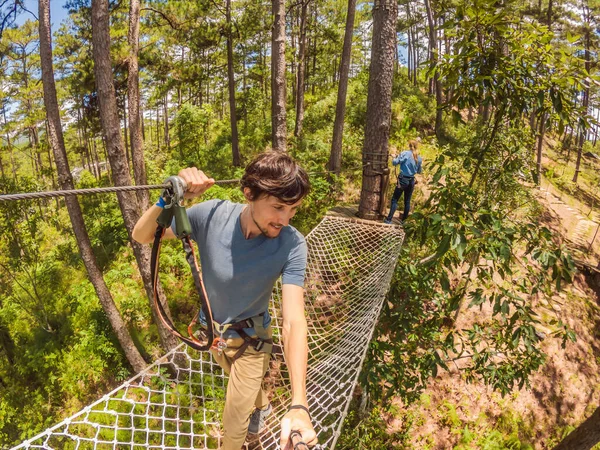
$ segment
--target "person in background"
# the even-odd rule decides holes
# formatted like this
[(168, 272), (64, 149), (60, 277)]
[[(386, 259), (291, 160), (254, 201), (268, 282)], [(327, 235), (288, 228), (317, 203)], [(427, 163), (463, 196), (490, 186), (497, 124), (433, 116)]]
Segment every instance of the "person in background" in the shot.
[(410, 209), (410, 203), (415, 184), (416, 184), (415, 175), (422, 172), (422, 159), (418, 154), (417, 148), (419, 144), (417, 140), (409, 140), (409, 150), (404, 151), (399, 155), (392, 155), (393, 159), (392, 162), (394, 166), (400, 165), (401, 170), (397, 180), (397, 184), (392, 197), (390, 210), (388, 216), (384, 219), (384, 223), (391, 224), (393, 217), (398, 205), (398, 201), (404, 192), (404, 208), (401, 221), (405, 221), (408, 216)]

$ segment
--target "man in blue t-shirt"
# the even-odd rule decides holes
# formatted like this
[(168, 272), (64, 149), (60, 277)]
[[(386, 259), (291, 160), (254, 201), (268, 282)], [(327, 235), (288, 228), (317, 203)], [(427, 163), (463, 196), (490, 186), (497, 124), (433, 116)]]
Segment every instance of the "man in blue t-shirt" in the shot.
[[(221, 338), (224, 348), (211, 350), (213, 357), (229, 375), (223, 418), (223, 450), (240, 450), (248, 434), (259, 434), (271, 409), (269, 400), (261, 385), (269, 365), (271, 345), (244, 346), (244, 340), (233, 328), (241, 323), (245, 326), (240, 332), (260, 341), (271, 341), (271, 320), (268, 313), (269, 302), (276, 279), (282, 276), (282, 306), (284, 351), (290, 374), (292, 393), (291, 407), (281, 422), (281, 448), (286, 448), (291, 430), (300, 431), (303, 441), (310, 445), (318, 442), (309, 415), (306, 392), (306, 375), (308, 350), (303, 288), (307, 256), (307, 248), (303, 235), (289, 224), (310, 188), (307, 174), (288, 154), (277, 152), (266, 152), (254, 159), (247, 167), (240, 184), (248, 204), (238, 204), (222, 200), (211, 200), (197, 204), (187, 210), (192, 228), (192, 237), (198, 244), (204, 281), (215, 324), (215, 335)], [(165, 205), (160, 201), (143, 214), (134, 228), (133, 238), (142, 243), (152, 243), (158, 217)], [(199, 197), (216, 182), (196, 168), (187, 168), (178, 173), (187, 183), (186, 198)], [(175, 238), (174, 230), (169, 229), (163, 238)]]

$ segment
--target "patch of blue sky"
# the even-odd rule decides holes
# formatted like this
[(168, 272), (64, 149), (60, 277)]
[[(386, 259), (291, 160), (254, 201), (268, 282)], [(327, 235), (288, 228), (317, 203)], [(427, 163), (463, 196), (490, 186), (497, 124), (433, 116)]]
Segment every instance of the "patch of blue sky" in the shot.
[[(67, 4), (66, 0), (50, 0), (50, 14), (53, 32), (57, 31), (60, 25), (68, 16), (68, 10), (63, 7)], [(16, 22), (17, 25), (21, 25), (27, 20), (37, 20), (38, 16), (38, 0), (24, 0), (23, 4), (25, 9), (22, 13), (18, 15)]]

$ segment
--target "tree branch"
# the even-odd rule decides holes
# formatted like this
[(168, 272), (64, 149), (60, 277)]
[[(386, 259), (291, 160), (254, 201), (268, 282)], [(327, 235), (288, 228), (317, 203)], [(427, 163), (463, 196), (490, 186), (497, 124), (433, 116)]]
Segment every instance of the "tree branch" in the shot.
[[(0, 6), (0, 11), (9, 3), (13, 2), (12, 7), (9, 7), (9, 10), (3, 18), (0, 24), (0, 39), (2, 38), (4, 30), (14, 23), (16, 21), (18, 9), (23, 6), (22, 5), (20, 0), (3, 0)], [(13, 15), (12, 21), (10, 21), (11, 15)]]
[(166, 20), (172, 29), (177, 30), (181, 29), (180, 28), (180, 24), (176, 23), (176, 21), (168, 16), (167, 14), (159, 10), (152, 7), (144, 7), (139, 10), (142, 11), (150, 11), (158, 14)]

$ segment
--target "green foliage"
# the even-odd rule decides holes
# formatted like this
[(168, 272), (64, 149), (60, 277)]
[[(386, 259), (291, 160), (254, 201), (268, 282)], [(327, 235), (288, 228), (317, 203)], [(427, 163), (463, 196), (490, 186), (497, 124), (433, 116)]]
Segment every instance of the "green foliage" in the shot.
[(413, 424), (411, 419), (407, 417), (401, 430), (390, 432), (387, 424), (381, 415), (388, 413), (386, 410), (375, 407), (363, 416), (354, 408), (350, 410), (344, 422), (343, 430), (336, 447), (345, 450), (386, 450), (392, 448), (397, 448), (408, 441), (410, 437), (410, 431)]
[[(431, 168), (433, 175), (430, 196), (420, 211), (412, 215), (406, 225), (408, 238), (401, 255), (377, 338), (371, 345), (363, 378), (375, 396), (399, 395), (407, 401), (413, 401), (427, 384), (428, 378), (452, 361), (462, 360), (462, 370), (467, 380), (485, 382), (504, 394), (527, 384), (530, 375), (544, 363), (544, 357), (536, 330), (539, 320), (529, 301), (529, 295), (547, 295), (571, 280), (575, 265), (565, 249), (554, 244), (549, 230), (539, 225), (535, 212), (525, 207), (532, 201), (517, 180), (524, 151), (519, 144), (518, 131), (509, 129), (502, 132), (506, 136), (496, 154), (505, 160), (481, 174), (479, 182), (472, 189), (461, 172), (465, 163), (463, 145), (444, 148)], [(454, 327), (460, 312), (476, 309), (467, 328)], [(572, 339), (573, 335), (564, 326), (555, 333), (564, 340)]]
[[(547, 295), (570, 280), (574, 266), (565, 249), (554, 244), (548, 230), (538, 226), (538, 211), (521, 184), (533, 171), (530, 156), (534, 135), (524, 119), (548, 116), (548, 124), (588, 126), (590, 120), (573, 105), (584, 80), (593, 80), (594, 74), (584, 74), (576, 35), (557, 46), (553, 32), (524, 16), (516, 1), (469, 0), (432, 5), (444, 19), (444, 34), (452, 44), (436, 69), (445, 87), (446, 109), (457, 122), (446, 130), (449, 143), (428, 171), (434, 175), (430, 200), (406, 224), (408, 237), (362, 379), (378, 395), (432, 403), (421, 393), (429, 378), (455, 360), (466, 360), (464, 375), (470, 381), (484, 381), (503, 393), (527, 383), (527, 378), (544, 360), (535, 329), (539, 320), (528, 301), (528, 294)], [(0, 204), (0, 418), (0, 446), (10, 445), (45, 428), (129, 375), (129, 368), (83, 270), (66, 212), (60, 202), (36, 201)], [(193, 164), (218, 179), (239, 178), (244, 170), (231, 166), (231, 136), (227, 105), (225, 27), (221, 6), (213, 2), (155, 0), (142, 14), (140, 59), (148, 182), (158, 182)], [(343, 143), (343, 175), (337, 178), (320, 173), (328, 162), (335, 109), (345, 1), (328, 2), (312, 2), (309, 8), (306, 113), (302, 139), (289, 138), (289, 150), (311, 174), (312, 189), (292, 224), (306, 234), (336, 202), (342, 186), (358, 187), (367, 97), (371, 9), (358, 4)], [(8, 177), (0, 179), (1, 192), (37, 191), (53, 187), (43, 116), (36, 23), (30, 21), (6, 32), (0, 45), (0, 104), (2, 108), (0, 161)], [(91, 44), (91, 21), (89, 1), (69, 1), (70, 18), (55, 35), (54, 57), (69, 160), (73, 168), (103, 157)], [(234, 64), (240, 148), (244, 162), (269, 147), (271, 122), (269, 87), (270, 3), (244, 0), (233, 3)], [(138, 342), (153, 355), (161, 352), (145, 294), (137, 273), (115, 196), (80, 197), (89, 236), (115, 301)], [(416, 86), (401, 66), (394, 76), (391, 143), (400, 145), (418, 133), (430, 133), (436, 108), (418, 73)], [(395, 413), (379, 405), (363, 418), (352, 411), (339, 444), (348, 448), (386, 449), (404, 445), (417, 418), (407, 413), (400, 431), (390, 434), (383, 416)], [(176, 322), (185, 324), (198, 308), (191, 276), (178, 241), (163, 245), (160, 276)], [(461, 421), (455, 406), (446, 402), (438, 412), (463, 446), (479, 444), (482, 448), (528, 448), (517, 418), (500, 417), (498, 431), (481, 438), (470, 424)], [(111, 53), (120, 112), (125, 108), (127, 3), (117, 3), (111, 10)], [(215, 186), (202, 197), (245, 201), (239, 187)], [(97, 177), (84, 170), (77, 187), (112, 185), (107, 174)], [(413, 18), (400, 17), (399, 32), (410, 26), (424, 32), (423, 13), (416, 7)], [(551, 324), (564, 343), (575, 338), (573, 332), (561, 321)], [(467, 329), (458, 328), (456, 318), (462, 311), (476, 317)], [(297, 33), (298, 4), (287, 9), (291, 29)], [(476, 123), (463, 124), (467, 111), (481, 108)], [(294, 126), (294, 110), (287, 108), (288, 129)], [(170, 145), (166, 143), (165, 112), (169, 121)], [(288, 45), (288, 62), (296, 56)], [(295, 78), (289, 70), (288, 87)], [(288, 89), (290, 107), (293, 89)]]
[[(80, 198), (80, 202), (87, 231), (99, 265), (103, 268), (112, 262), (116, 255), (127, 242), (128, 237), (116, 196), (94, 195), (87, 195)], [(91, 188), (111, 185), (106, 175), (98, 181), (90, 172), (84, 170), (77, 185), (78, 188)]]
[(432, 98), (424, 93), (420, 87), (410, 82), (404, 72), (402, 72), (394, 78), (392, 95), (394, 100), (392, 104), (392, 110), (393, 118), (390, 133), (391, 139), (403, 140), (408, 133), (416, 131), (423, 133), (428, 133), (432, 131), (432, 126), (435, 122), (435, 103)]
[(211, 106), (208, 104), (198, 107), (185, 103), (178, 112), (175, 121), (175, 127), (177, 131), (178, 142), (176, 146), (176, 151), (180, 161), (185, 167), (192, 166), (205, 167), (208, 165), (207, 156), (208, 158), (207, 149), (210, 137), (210, 123), (215, 120), (215, 116)]

